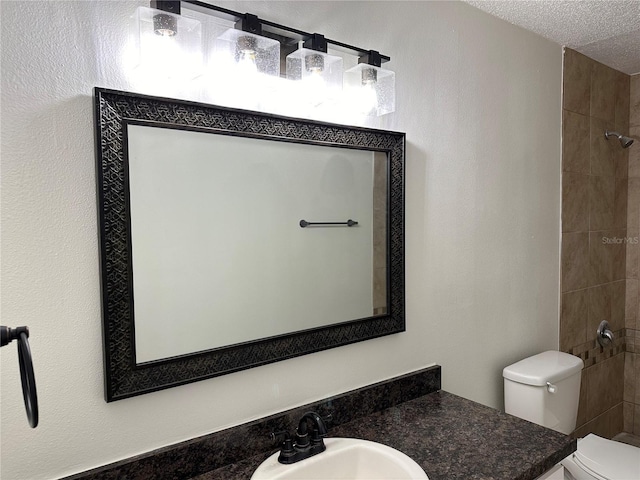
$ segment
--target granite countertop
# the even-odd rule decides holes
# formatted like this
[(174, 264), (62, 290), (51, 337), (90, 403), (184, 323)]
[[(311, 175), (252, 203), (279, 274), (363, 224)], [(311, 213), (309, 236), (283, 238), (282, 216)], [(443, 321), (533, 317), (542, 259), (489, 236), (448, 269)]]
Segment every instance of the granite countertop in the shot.
[[(443, 391), (438, 391), (400, 404), (332, 428), (329, 424), (329, 437), (350, 437), (376, 441), (400, 450), (415, 460), (424, 469), (430, 480), (478, 479), (513, 480), (532, 480), (551, 468), (576, 449), (576, 440), (564, 435)], [(191, 480), (245, 480), (250, 478), (253, 472), (270, 454), (263, 453), (195, 477)]]

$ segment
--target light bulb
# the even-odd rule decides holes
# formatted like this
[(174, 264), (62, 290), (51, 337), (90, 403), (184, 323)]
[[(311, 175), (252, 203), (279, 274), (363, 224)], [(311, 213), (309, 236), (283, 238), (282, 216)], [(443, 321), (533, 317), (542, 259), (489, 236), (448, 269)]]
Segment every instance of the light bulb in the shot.
[(248, 35), (243, 35), (238, 38), (237, 43), (237, 65), (240, 73), (249, 75), (257, 73), (258, 69), (256, 61), (257, 55), (256, 56), (257, 42), (256, 38)]
[(324, 57), (319, 54), (313, 54), (305, 56), (305, 66), (306, 70), (312, 74), (317, 74), (321, 75), (324, 69)]
[(201, 74), (203, 65), (202, 44), (202, 30), (200, 21), (145, 7), (138, 7), (132, 19), (131, 26), (132, 30), (131, 41), (132, 48), (131, 61), (132, 70), (135, 70), (134, 81), (141, 84), (169, 80), (190, 80)]
[(254, 74), (258, 72), (256, 61), (256, 56), (255, 51), (246, 50), (241, 52), (237, 63), (239, 72), (243, 74)]
[(345, 72), (345, 81), (348, 86), (347, 94), (349, 102), (353, 110), (370, 116), (381, 116), (395, 111), (395, 72), (372, 65), (360, 62), (357, 66), (350, 69)]
[(153, 34), (154, 35), (147, 35), (143, 40), (145, 48), (145, 53), (149, 68), (157, 77), (167, 78), (171, 77), (174, 72), (179, 71), (186, 58), (176, 41), (174, 36), (169, 36)]
[(309, 75), (303, 78), (302, 82), (304, 86), (304, 90), (308, 100), (311, 105), (316, 106), (324, 102), (327, 95), (327, 86), (322, 74), (322, 70), (310, 70)]
[(378, 98), (376, 90), (377, 78), (377, 71), (372, 68), (367, 68), (362, 70), (362, 85), (357, 94), (357, 107), (360, 112), (368, 114), (377, 113), (378, 105)]
[(177, 34), (177, 20), (174, 16), (166, 14), (161, 13), (153, 16), (154, 33), (161, 36), (173, 36)]
[(376, 113), (378, 106), (378, 101), (377, 94), (374, 83), (369, 82), (364, 84), (359, 90), (357, 99), (358, 109), (360, 112), (368, 114)]

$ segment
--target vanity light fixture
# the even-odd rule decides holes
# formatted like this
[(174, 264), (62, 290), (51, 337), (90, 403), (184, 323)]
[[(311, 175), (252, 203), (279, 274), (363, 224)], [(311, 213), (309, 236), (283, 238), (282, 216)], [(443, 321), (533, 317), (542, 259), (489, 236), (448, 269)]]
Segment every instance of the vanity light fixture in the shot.
[(238, 74), (247, 75), (258, 73), (276, 76), (280, 76), (280, 43), (276, 40), (262, 36), (262, 25), (257, 16), (245, 13), (236, 23), (235, 28), (229, 29), (215, 40), (215, 50), (218, 55), (218, 60), (224, 62), (236, 69)]
[(301, 82), (302, 89), (301, 93), (306, 101), (316, 106), (336, 97), (342, 91), (343, 69), (343, 59), (338, 56), (327, 54), (327, 42), (322, 34), (313, 34), (310, 38), (303, 42), (302, 46), (286, 57), (286, 68), (287, 78)]
[(136, 68), (149, 78), (158, 80), (169, 79), (189, 80), (201, 75), (203, 67), (202, 40), (202, 27), (200, 22), (194, 19), (184, 17), (180, 13), (180, 2), (154, 0), (150, 2), (151, 7), (138, 7), (132, 19), (132, 40), (135, 46), (136, 57), (133, 62)]
[[(250, 96), (268, 98), (261, 90), (267, 85), (280, 85), (284, 91), (315, 107), (334, 101), (344, 103), (359, 113), (379, 116), (395, 111), (395, 73), (380, 66), (391, 58), (376, 51), (364, 49), (326, 38), (320, 34), (313, 34), (261, 19), (252, 14), (237, 12), (196, 0), (151, 0), (151, 8), (139, 7), (136, 14), (136, 34), (141, 65), (159, 75), (193, 78), (203, 72), (202, 29), (200, 22), (181, 14), (181, 9), (209, 15), (234, 23), (234, 28), (229, 29), (204, 48), (209, 51), (208, 69), (214, 76)], [(333, 53), (343, 53), (359, 58), (359, 64), (342, 75), (343, 58)], [(151, 42), (148, 32), (165, 42)], [(265, 76), (285, 78), (268, 81)]]
[(358, 65), (345, 72), (345, 82), (349, 100), (352, 106), (360, 113), (373, 116), (380, 116), (395, 111), (395, 72), (381, 68), (382, 59), (380, 53), (372, 50), (361, 56)]
[(160, 10), (164, 13), (157, 13), (153, 15), (154, 33), (161, 36), (173, 36), (177, 34), (178, 28), (178, 20), (180, 13), (180, 3), (160, 0), (151, 1), (151, 8)]

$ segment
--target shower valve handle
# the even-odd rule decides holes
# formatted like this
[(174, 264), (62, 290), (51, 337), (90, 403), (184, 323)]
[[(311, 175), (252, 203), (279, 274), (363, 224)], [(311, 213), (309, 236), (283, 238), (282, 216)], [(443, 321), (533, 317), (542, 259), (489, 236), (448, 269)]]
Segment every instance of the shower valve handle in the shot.
[(609, 323), (604, 319), (600, 324), (597, 330), (597, 340), (601, 347), (605, 347), (612, 343), (614, 339), (614, 335), (610, 328)]

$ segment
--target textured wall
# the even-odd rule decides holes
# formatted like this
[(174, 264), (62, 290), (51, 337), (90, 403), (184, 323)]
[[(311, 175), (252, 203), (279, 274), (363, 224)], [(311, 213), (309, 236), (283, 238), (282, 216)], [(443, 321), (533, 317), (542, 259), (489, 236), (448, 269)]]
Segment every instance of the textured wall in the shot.
[[(407, 332), (108, 404), (103, 401), (100, 307), (91, 93), (94, 86), (122, 89), (134, 88), (121, 66), (126, 44), (128, 19), (138, 2), (0, 2), (2, 33), (2, 324), (31, 326), (42, 423), (35, 431), (28, 428), (22, 405), (15, 347), (2, 348), (1, 476), (3, 480), (52, 479), (223, 428), (432, 364), (442, 364), (444, 389), (498, 408), (502, 403), (502, 368), (512, 362), (558, 345), (561, 134), (561, 47), (458, 2), (369, 2), (289, 2), (234, 2), (226, 6), (349, 43), (376, 49), (393, 57), (389, 66), (397, 72), (397, 112), (371, 125), (407, 132), (406, 232), (407, 240)], [(190, 95), (189, 85), (166, 93), (171, 96)]]
[[(564, 60), (562, 218), (562, 310), (560, 328), (560, 349), (581, 357), (585, 361), (577, 426), (579, 436), (592, 432), (611, 438), (623, 428), (623, 396), (625, 321), (625, 251), (627, 204), (627, 170), (628, 154), (615, 139), (605, 140), (604, 130), (627, 131), (629, 114), (629, 76), (614, 70), (570, 49), (566, 49)], [(616, 338), (612, 345), (603, 349), (596, 342), (596, 329), (603, 319), (609, 322)]]

